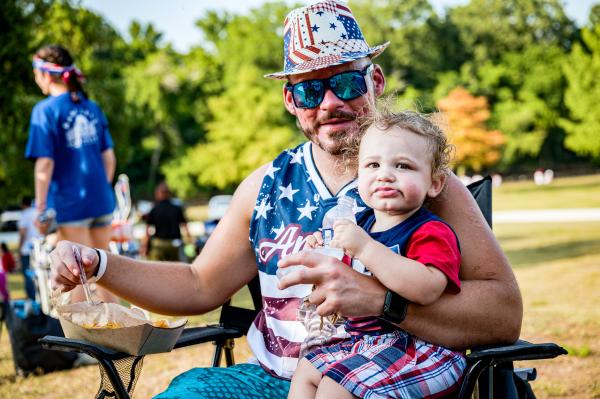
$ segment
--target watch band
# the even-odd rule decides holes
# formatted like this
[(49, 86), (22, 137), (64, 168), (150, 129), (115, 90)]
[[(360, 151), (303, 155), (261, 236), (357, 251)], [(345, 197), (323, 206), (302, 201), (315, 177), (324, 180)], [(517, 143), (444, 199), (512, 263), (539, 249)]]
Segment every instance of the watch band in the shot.
[(398, 294), (390, 290), (387, 290), (384, 303), (382, 319), (391, 323), (398, 324), (402, 322), (405, 318), (407, 313), (409, 301), (404, 298)]

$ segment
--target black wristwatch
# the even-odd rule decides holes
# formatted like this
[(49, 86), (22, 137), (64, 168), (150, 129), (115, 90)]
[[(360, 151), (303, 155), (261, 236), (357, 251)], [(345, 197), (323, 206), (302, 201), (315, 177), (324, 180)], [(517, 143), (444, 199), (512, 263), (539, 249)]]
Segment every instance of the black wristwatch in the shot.
[(384, 320), (395, 324), (399, 324), (405, 319), (407, 312), (409, 301), (404, 298), (396, 293), (390, 290), (386, 291), (385, 299), (383, 309), (383, 313), (381, 317)]

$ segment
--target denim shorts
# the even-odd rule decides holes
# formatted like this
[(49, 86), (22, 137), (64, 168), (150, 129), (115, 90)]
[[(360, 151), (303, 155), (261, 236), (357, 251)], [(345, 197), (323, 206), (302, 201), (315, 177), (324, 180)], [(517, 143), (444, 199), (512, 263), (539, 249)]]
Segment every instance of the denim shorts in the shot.
[(59, 227), (71, 227), (94, 228), (104, 227), (110, 225), (113, 219), (113, 213), (101, 216), (70, 221), (58, 222), (57, 225)]

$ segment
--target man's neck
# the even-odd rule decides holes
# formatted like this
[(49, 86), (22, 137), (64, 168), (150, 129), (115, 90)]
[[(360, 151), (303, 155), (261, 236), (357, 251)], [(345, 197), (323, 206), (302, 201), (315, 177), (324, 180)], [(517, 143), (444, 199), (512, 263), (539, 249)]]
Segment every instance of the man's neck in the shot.
[(313, 158), (316, 167), (325, 185), (332, 194), (335, 195), (346, 185), (356, 177), (352, 170), (349, 170), (343, 166), (341, 158), (334, 156), (320, 148), (319, 146), (312, 143), (311, 148)]

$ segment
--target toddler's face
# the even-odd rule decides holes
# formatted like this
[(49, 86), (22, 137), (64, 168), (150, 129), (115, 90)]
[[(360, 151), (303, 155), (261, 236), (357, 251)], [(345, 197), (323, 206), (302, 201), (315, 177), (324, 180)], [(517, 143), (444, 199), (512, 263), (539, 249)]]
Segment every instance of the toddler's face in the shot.
[(432, 181), (432, 171), (431, 167), (432, 155), (426, 138), (404, 129), (393, 127), (386, 131), (382, 131), (373, 125), (366, 132), (361, 142), (359, 153), (358, 176), (358, 187), (360, 195), (367, 205), (375, 210), (392, 215), (400, 215), (410, 213), (421, 206), (427, 195), (433, 196), (437, 195), (436, 185)]

